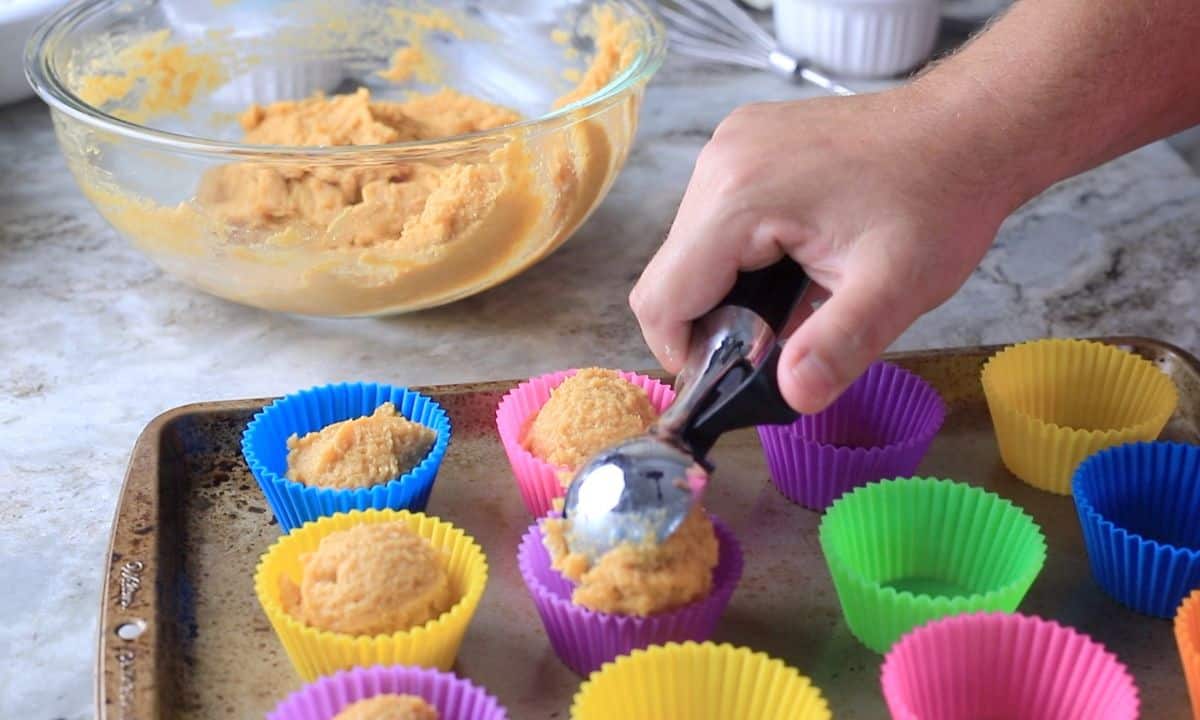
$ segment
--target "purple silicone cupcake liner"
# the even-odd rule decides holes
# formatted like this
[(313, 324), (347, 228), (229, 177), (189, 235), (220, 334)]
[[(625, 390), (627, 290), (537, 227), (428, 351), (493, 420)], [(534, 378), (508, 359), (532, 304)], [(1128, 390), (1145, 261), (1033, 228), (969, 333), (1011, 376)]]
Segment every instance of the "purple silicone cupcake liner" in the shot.
[(637, 649), (669, 642), (704, 641), (710, 638), (740, 579), (743, 567), (742, 551), (732, 531), (713, 516), (713, 523), (719, 546), (718, 563), (713, 572), (713, 586), (709, 596), (674, 611), (643, 617), (607, 614), (580, 607), (570, 602), (574, 585), (551, 567), (549, 554), (543, 543), (540, 527), (535, 523), (522, 538), (518, 554), (520, 570), (556, 654), (573, 671), (585, 677), (605, 663)]
[(946, 407), (936, 390), (920, 377), (893, 364), (881, 361), (875, 363), (828, 408), (820, 413), (803, 416), (791, 424), (758, 426), (758, 430), (773, 483), (788, 500), (821, 512), (845, 492), (873, 481), (913, 475), (944, 420)]
[(310, 683), (283, 700), (266, 716), (266, 720), (329, 720), (352, 703), (382, 694), (407, 694), (421, 697), (438, 711), (440, 720), (507, 720), (508, 714), (495, 698), (479, 687), (450, 673), (430, 669), (407, 666), (374, 666), (338, 672)]

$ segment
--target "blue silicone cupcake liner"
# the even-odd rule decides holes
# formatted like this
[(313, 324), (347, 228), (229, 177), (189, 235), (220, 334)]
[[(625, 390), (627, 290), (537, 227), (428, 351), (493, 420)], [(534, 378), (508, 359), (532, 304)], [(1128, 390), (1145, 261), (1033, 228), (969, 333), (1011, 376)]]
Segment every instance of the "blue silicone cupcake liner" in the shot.
[[(289, 532), (309, 521), (339, 512), (368, 508), (424, 511), (451, 437), (451, 423), (444, 409), (431, 398), (405, 388), (369, 383), (342, 383), (311, 388), (278, 399), (256, 414), (243, 433), (242, 447), (244, 456), (283, 531)], [(436, 431), (437, 436), (433, 446), (423, 460), (406, 474), (370, 488), (339, 489), (308, 486), (286, 478), (288, 438), (293, 435), (303, 436), (333, 423), (372, 414), (379, 405), (391, 401), (401, 415)]]
[(1081, 463), (1074, 474), (1072, 488), (1093, 575), (1100, 586), (1116, 600), (1143, 614), (1171, 618), (1185, 596), (1200, 585), (1200, 446), (1166, 442), (1126, 444), (1098, 452)]

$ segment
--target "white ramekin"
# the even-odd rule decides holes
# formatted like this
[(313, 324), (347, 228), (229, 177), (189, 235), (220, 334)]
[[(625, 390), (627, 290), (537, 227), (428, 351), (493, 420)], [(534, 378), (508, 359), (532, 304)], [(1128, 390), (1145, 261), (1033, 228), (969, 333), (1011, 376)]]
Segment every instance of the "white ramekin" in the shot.
[(941, 0), (774, 0), (775, 33), (782, 48), (793, 54), (835, 74), (859, 78), (880, 78), (894, 76), (914, 68), (929, 57), (935, 45), (941, 20)]

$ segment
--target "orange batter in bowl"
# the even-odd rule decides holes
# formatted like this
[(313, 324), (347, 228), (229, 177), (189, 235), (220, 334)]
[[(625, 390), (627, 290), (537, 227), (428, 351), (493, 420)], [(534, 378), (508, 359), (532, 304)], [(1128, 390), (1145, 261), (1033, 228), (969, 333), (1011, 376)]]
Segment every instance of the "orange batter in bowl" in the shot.
[[(300, 98), (246, 109), (241, 118), (245, 144), (295, 147), (363, 146), (363, 156), (249, 160), (210, 167), (197, 180), (196, 196), (176, 205), (161, 205), (120, 186), (85, 154), (66, 153), (84, 192), (112, 224), (169, 271), (214, 294), (258, 307), (308, 314), (346, 316), (419, 309), (451, 301), (515, 275), (555, 250), (595, 207), (623, 162), (637, 117), (614, 111), (568, 119), (551, 130), (502, 132), (448, 153), (444, 146), (431, 161), (406, 152), (395, 143), (433, 141), (479, 131), (498, 131), (522, 119), (513, 111), (451, 89), (410, 96), (402, 101), (379, 101), (363, 89), (351, 94)], [(158, 33), (150, 44), (129, 46), (98, 67), (94, 63), (78, 68), (73, 81), (83, 93), (104, 107), (125, 101), (134, 107), (111, 112), (131, 118), (151, 117), (162, 112), (185, 113), (192, 97), (214, 89), (224, 78), (198, 71), (216, 65), (206, 54), (182, 52)], [(639, 52), (629, 22), (603, 6), (589, 18), (596, 51), (576, 86), (548, 109), (564, 108), (606, 86), (631, 64)], [(430, 58), (413, 36), (378, 77), (431, 79)], [(173, 89), (149, 108), (136, 93), (148, 84)], [(405, 14), (404, 28), (446, 30), (445, 21), (417, 21)]]

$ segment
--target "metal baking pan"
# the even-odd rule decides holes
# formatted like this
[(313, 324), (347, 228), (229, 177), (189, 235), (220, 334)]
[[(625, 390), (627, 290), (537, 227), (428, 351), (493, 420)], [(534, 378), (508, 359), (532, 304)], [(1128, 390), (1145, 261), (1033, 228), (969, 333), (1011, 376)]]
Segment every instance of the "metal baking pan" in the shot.
[[(134, 447), (116, 513), (102, 603), (97, 662), (97, 716), (106, 719), (260, 717), (300, 684), (257, 604), (251, 584), (255, 564), (280, 531), (240, 453), (240, 434), (253, 413), (267, 400), (199, 403), (169, 411), (151, 422)], [(746, 571), (715, 639), (749, 646), (785, 660), (813, 679), (827, 697), (838, 719), (887, 717), (877, 678), (881, 658), (855, 641), (845, 625), (817, 540), (818, 514), (788, 503), (769, 483), (756, 433), (746, 430), (724, 437), (713, 451), (718, 470), (706, 504), (738, 533), (746, 552)], [(580, 680), (560, 663), (549, 646), (514, 562), (518, 540), (531, 521), (521, 502), (494, 428), (495, 405), (513, 381), (423, 388), (451, 414), (455, 434), (427, 510), (473, 533), (487, 552), (492, 569), (489, 586), (459, 655), (456, 671), (495, 693), (516, 720), (565, 718)], [(1137, 615), (1104, 595), (1090, 576), (1072, 499), (1040, 492), (1017, 481), (1000, 464), (979, 380), (981, 365), (997, 348), (979, 347), (891, 355), (890, 359), (920, 374), (937, 387), (950, 407), (946, 422), (919, 472), (983, 486), (1013, 500), (1032, 514), (1047, 533), (1050, 557), (1020, 610), (1061, 621), (1092, 635), (1118, 654), (1137, 678), (1145, 718), (1183, 718), (1189, 704), (1169, 622)], [(1166, 343), (1140, 338), (1106, 338), (1155, 362), (1176, 381), (1181, 401), (1163, 436), (1188, 443), (1200, 441), (1200, 362)]]

